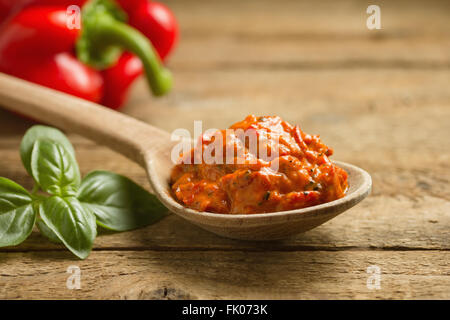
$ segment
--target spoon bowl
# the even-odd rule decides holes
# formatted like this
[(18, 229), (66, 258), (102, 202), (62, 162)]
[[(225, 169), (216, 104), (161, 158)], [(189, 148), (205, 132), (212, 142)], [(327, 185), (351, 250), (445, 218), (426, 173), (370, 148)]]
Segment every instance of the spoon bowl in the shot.
[(169, 133), (117, 112), (81, 99), (0, 73), (0, 105), (4, 108), (83, 136), (111, 148), (141, 165), (146, 170), (150, 184), (155, 194), (169, 210), (202, 228), (224, 237), (249, 240), (271, 240), (285, 238), (314, 228), (329, 220), (360, 202), (370, 193), (372, 181), (369, 174), (356, 166), (336, 161), (334, 162), (348, 173), (349, 189), (343, 198), (327, 203), (301, 209), (271, 213), (249, 214), (222, 214), (196, 211), (181, 205), (172, 197), (169, 184), (170, 173), (173, 166), (171, 159), (172, 148), (177, 142), (172, 141)]
[(168, 183), (169, 177), (165, 167), (165, 162), (158, 163), (158, 159), (148, 161), (147, 170), (152, 187), (164, 205), (173, 212), (196, 225), (215, 234), (229, 238), (245, 240), (274, 240), (286, 238), (296, 234), (308, 231), (324, 223), (357, 204), (370, 194), (372, 181), (370, 175), (365, 171), (355, 166), (342, 162), (334, 161), (334, 163), (344, 169), (348, 174), (349, 189), (343, 198), (326, 203), (301, 209), (269, 213), (247, 214), (223, 214), (197, 211), (183, 206), (173, 199)]

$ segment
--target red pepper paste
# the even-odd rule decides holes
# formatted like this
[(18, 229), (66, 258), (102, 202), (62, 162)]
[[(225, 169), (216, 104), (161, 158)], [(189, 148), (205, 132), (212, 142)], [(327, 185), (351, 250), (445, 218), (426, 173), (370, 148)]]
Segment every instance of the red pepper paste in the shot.
[[(176, 199), (185, 206), (196, 210), (226, 214), (250, 214), (283, 211), (304, 208), (332, 201), (344, 197), (348, 187), (347, 172), (331, 162), (328, 158), (334, 153), (331, 148), (322, 143), (318, 135), (310, 135), (303, 132), (298, 126), (294, 126), (284, 121), (279, 116), (269, 116), (259, 117), (250, 115), (242, 121), (232, 125), (229, 130), (219, 130), (213, 135), (202, 135), (197, 145), (188, 154), (182, 155), (179, 163), (173, 169), (171, 176), (171, 188)], [(204, 161), (203, 152), (217, 139), (222, 139), (223, 153), (217, 158), (224, 160), (213, 163)], [(234, 133), (238, 129), (256, 134), (258, 147), (252, 149), (251, 140)], [(267, 148), (265, 155), (277, 155), (271, 159), (261, 157), (261, 145)], [(201, 159), (195, 164), (195, 160), (199, 155)], [(231, 157), (226, 152), (232, 150)]]

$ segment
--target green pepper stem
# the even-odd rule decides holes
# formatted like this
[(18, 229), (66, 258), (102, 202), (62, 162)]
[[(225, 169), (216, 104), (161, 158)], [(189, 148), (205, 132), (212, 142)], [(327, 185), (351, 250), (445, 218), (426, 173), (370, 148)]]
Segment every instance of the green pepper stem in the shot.
[(91, 30), (90, 38), (92, 41), (100, 43), (105, 46), (118, 46), (137, 55), (140, 59), (144, 67), (146, 77), (149, 85), (154, 95), (159, 96), (164, 94), (170, 90), (172, 85), (172, 76), (169, 70), (163, 67), (159, 57), (151, 43), (142, 33), (130, 26), (124, 23), (114, 19), (107, 15), (101, 15), (96, 21), (95, 26), (95, 30)]

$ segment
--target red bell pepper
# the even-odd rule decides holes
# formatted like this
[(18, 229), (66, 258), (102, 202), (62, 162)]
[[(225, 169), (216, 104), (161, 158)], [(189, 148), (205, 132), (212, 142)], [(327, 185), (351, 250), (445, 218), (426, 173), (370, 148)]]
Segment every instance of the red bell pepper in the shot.
[(178, 26), (175, 18), (172, 12), (163, 4), (147, 0), (116, 0), (124, 9), (129, 16), (130, 24), (148, 37), (157, 51), (161, 59), (165, 62), (167, 56), (175, 46), (178, 39)]
[[(13, 11), (20, 7), (20, 11), (6, 22), (0, 32), (0, 71), (1, 71), (103, 104), (117, 109), (125, 100), (128, 87), (144, 70), (152, 90), (156, 96), (165, 93), (170, 87), (170, 73), (160, 65), (147, 38), (140, 32), (125, 23), (125, 14), (110, 0), (91, 0), (83, 6), (82, 31), (68, 29), (66, 25), (66, 6), (49, 6), (58, 3), (84, 5), (85, 0), (0, 0), (0, 9), (2, 4), (14, 2), (9, 11)], [(139, 0), (126, 1), (123, 8), (130, 12), (147, 1)], [(74, 50), (75, 44), (80, 62), (68, 53)], [(128, 53), (121, 53), (122, 49), (135, 53), (139, 58)], [(172, 48), (175, 41), (171, 41)]]
[(52, 6), (67, 7), (71, 5), (76, 5), (80, 7), (84, 5), (88, 0), (0, 0), (0, 25), (9, 17), (10, 17), (27, 7), (34, 6), (48, 6), (46, 5)]
[(137, 77), (138, 78), (143, 72), (143, 68), (142, 63), (138, 57), (127, 52), (122, 55), (114, 66), (102, 71), (104, 82), (104, 89), (108, 94), (104, 95), (100, 103), (111, 108), (116, 109), (123, 105), (127, 98), (128, 89)]
[(83, 64), (70, 54), (79, 33), (77, 29), (69, 30), (66, 25), (66, 11), (56, 7), (37, 7), (29, 10), (21, 11), (2, 28), (0, 35), (0, 71), (58, 90), (95, 102), (99, 102), (103, 94), (103, 80), (99, 72)]
[[(129, 19), (129, 23), (149, 38), (163, 62), (168, 55), (174, 48), (178, 39), (178, 24), (173, 14), (168, 7), (161, 3), (148, 0), (115, 0), (127, 14)], [(0, 23), (9, 16), (27, 7), (34, 6), (62, 6), (66, 7), (72, 5), (76, 5), (81, 7), (89, 0), (0, 0)]]
[(45, 60), (28, 70), (27, 74), (25, 75), (27, 80), (48, 87), (70, 94), (74, 95), (87, 100), (100, 103), (104, 93), (104, 82), (99, 72), (79, 62), (76, 57), (69, 53), (64, 52), (55, 55), (50, 59)]

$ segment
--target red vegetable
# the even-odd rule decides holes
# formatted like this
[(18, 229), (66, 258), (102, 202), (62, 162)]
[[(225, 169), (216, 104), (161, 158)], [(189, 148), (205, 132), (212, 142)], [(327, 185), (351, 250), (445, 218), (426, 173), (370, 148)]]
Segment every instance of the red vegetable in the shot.
[(0, 26), (3, 21), (27, 7), (34, 6), (48, 6), (46, 5), (53, 6), (66, 7), (72, 5), (83, 6), (87, 0), (0, 0)]
[(38, 55), (42, 57), (65, 51), (71, 51), (81, 31), (74, 29), (67, 28), (66, 19), (66, 10), (60, 7), (44, 6), (23, 10), (15, 16), (5, 25), (1, 31), (0, 37), (1, 63), (4, 63), (5, 57), (12, 59), (17, 56), (21, 58)]
[(130, 14), (130, 12), (134, 11), (140, 4), (151, 1), (152, 0), (116, 0), (116, 2), (128, 13), (126, 14)]
[(104, 87), (103, 80), (99, 72), (93, 69), (88, 67), (77, 60), (72, 54), (66, 53), (59, 53), (43, 63), (32, 68), (27, 75), (28, 80), (66, 93), (71, 94), (90, 101), (100, 102), (103, 95), (103, 91)]
[(105, 90), (109, 94), (105, 94), (102, 99), (101, 104), (105, 105), (111, 108), (116, 109), (120, 107), (127, 99), (128, 89), (137, 77), (139, 77), (143, 72), (142, 62), (135, 56), (129, 53), (124, 53), (113, 67), (107, 69), (102, 72)]
[(118, 2), (125, 8), (130, 18), (130, 24), (147, 36), (151, 41), (158, 53), (163, 62), (176, 44), (178, 37), (178, 26), (175, 18), (171, 11), (163, 4), (146, 0), (119, 0)]
[(14, 16), (2, 30), (0, 38), (0, 71), (58, 90), (98, 103), (103, 94), (103, 80), (99, 72), (79, 62), (70, 52), (73, 48), (74, 43), (79, 34), (79, 29), (67, 30), (65, 19), (66, 11), (56, 7), (38, 7), (31, 10), (25, 10)]
[[(158, 19), (162, 11), (158, 13), (149, 12), (148, 21), (142, 21), (144, 15), (138, 15), (140, 9), (150, 3), (146, 0), (118, 0), (130, 19), (136, 17), (136, 21), (129, 21), (130, 25), (140, 25), (135, 29), (123, 22), (127, 18), (112, 0), (0, 0), (0, 23), (5, 20), (0, 32), (0, 71), (93, 101), (99, 102), (112, 108), (118, 108), (125, 102), (128, 89), (133, 82), (144, 70), (154, 95), (164, 94), (170, 87), (170, 74), (160, 66), (154, 50), (162, 57), (166, 57), (176, 41), (177, 27), (172, 14), (165, 8), (166, 16), (172, 19)], [(83, 6), (82, 25), (84, 30), (70, 29), (66, 26), (66, 12), (69, 5)], [(136, 53), (139, 58), (129, 53), (121, 53), (120, 49)], [(71, 54), (76, 48), (80, 62)], [(153, 49), (150, 41), (159, 46)], [(145, 36), (153, 36), (148, 42)], [(173, 26), (166, 25), (169, 20)], [(139, 28), (147, 32), (140, 33)]]

